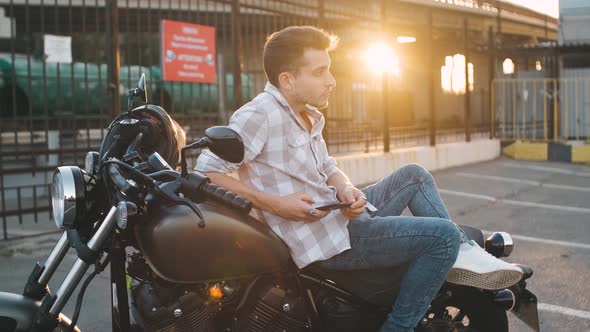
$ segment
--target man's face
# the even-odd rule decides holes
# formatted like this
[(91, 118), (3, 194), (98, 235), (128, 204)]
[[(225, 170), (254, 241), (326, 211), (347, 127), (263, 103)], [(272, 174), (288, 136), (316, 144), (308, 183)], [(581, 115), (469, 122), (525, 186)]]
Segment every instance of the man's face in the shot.
[(308, 49), (303, 53), (303, 64), (299, 69), (295, 76), (294, 74), (291, 93), (292, 97), (296, 102), (301, 103), (308, 104), (317, 108), (322, 109), (327, 107), (331, 89), (336, 85), (336, 81), (330, 72), (330, 67), (331, 61), (328, 52), (324, 50)]

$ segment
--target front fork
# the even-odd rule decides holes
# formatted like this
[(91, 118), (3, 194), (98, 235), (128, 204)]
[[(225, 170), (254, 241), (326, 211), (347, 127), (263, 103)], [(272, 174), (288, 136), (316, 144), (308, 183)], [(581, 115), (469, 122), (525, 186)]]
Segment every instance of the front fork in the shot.
[[(47, 287), (48, 282), (63, 259), (70, 247), (66, 233), (65, 231), (46, 261), (41, 267), (38, 262), (30, 276), (24, 291), (24, 296), (38, 300), (43, 300), (37, 316), (37, 331), (51, 330), (56, 326), (58, 322), (57, 318), (91, 264), (95, 263), (90, 260), (79, 258), (85, 256), (78, 252), (78, 258), (64, 279), (57, 292), (53, 295), (50, 294)], [(93, 252), (98, 252), (104, 243), (112, 233), (112, 231), (116, 224), (116, 216), (117, 208), (113, 206), (104, 219), (99, 228), (85, 246), (88, 249)], [(123, 252), (123, 265), (125, 256)]]
[(65, 256), (70, 247), (67, 237), (67, 233), (63, 231), (63, 233), (44, 264), (40, 265), (38, 261), (28, 279), (27, 283), (23, 292), (23, 296), (36, 300), (42, 300), (43, 297), (49, 293), (48, 283), (57, 268)]
[(119, 237), (115, 234), (109, 254), (111, 257), (110, 267), (111, 279), (111, 293), (112, 315), (112, 332), (123, 332), (130, 331), (129, 303), (127, 290), (125, 264), (126, 258), (125, 247)]

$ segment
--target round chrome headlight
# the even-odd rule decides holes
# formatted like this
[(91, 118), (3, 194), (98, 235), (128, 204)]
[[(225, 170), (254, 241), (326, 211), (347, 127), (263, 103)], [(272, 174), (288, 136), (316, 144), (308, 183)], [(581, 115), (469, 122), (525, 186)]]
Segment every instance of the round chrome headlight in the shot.
[(86, 191), (85, 184), (84, 173), (79, 167), (71, 166), (63, 166), (57, 168), (54, 173), (51, 188), (52, 208), (54, 221), (59, 228), (64, 228), (68, 226), (73, 226), (77, 220), (81, 218), (85, 211), (84, 200)]

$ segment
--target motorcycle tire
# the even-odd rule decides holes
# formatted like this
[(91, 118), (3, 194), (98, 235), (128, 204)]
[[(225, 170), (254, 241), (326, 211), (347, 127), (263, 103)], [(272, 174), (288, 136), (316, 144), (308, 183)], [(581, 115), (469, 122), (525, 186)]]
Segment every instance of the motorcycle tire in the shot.
[(463, 332), (508, 332), (509, 328), (506, 310), (499, 307), (492, 302), (491, 299), (480, 295), (481, 296), (458, 297), (450, 299), (434, 312), (440, 313), (449, 308), (454, 308), (459, 311), (451, 316), (456, 317), (459, 313), (463, 313), (467, 319), (463, 318), (463, 326), (458, 326), (458, 331)]

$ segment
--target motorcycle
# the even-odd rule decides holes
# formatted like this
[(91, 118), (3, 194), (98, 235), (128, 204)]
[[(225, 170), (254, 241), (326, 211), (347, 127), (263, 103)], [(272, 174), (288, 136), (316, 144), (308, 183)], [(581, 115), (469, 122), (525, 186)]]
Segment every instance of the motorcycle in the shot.
[[(112, 121), (98, 152), (87, 152), (84, 169), (74, 166), (61, 166), (55, 170), (51, 187), (53, 220), (64, 232), (43, 264), (36, 263), (21, 295), (0, 292), (0, 326), (2, 331), (79, 331), (76, 323), (80, 314), (84, 293), (93, 278), (110, 264), (112, 331), (377, 331), (391, 309), (407, 266), (381, 271), (330, 272), (318, 269), (314, 264), (299, 270), (290, 258), (288, 247), (264, 224), (251, 215), (252, 204), (245, 199), (213, 184), (204, 174), (187, 172), (186, 151), (207, 148), (228, 162), (237, 163), (243, 159), (244, 147), (239, 135), (228, 127), (213, 127), (206, 130), (203, 138), (183, 147), (183, 133), (162, 107), (148, 103), (143, 74), (136, 88), (128, 91), (128, 110)], [(508, 289), (491, 291), (447, 283), (440, 289), (418, 327), (422, 331), (508, 331), (507, 311), (511, 311), (533, 329), (539, 331), (537, 297), (526, 288), (526, 280), (532, 276), (532, 269), (523, 265), (524, 276), (519, 283)], [(498, 231), (485, 240), (480, 230), (466, 226), (461, 226), (468, 236), (496, 257), (507, 257), (513, 249), (513, 241), (509, 234)], [(74, 249), (78, 258), (55, 293), (49, 291), (48, 283), (69, 249)], [(398, 283), (377, 297), (363, 294), (363, 282), (372, 282), (372, 275), (385, 272)], [(81, 283), (72, 320), (61, 312)], [(91, 266), (95, 269), (82, 281)], [(181, 172), (175, 169), (179, 159)], [(132, 107), (138, 99), (142, 105)]]

